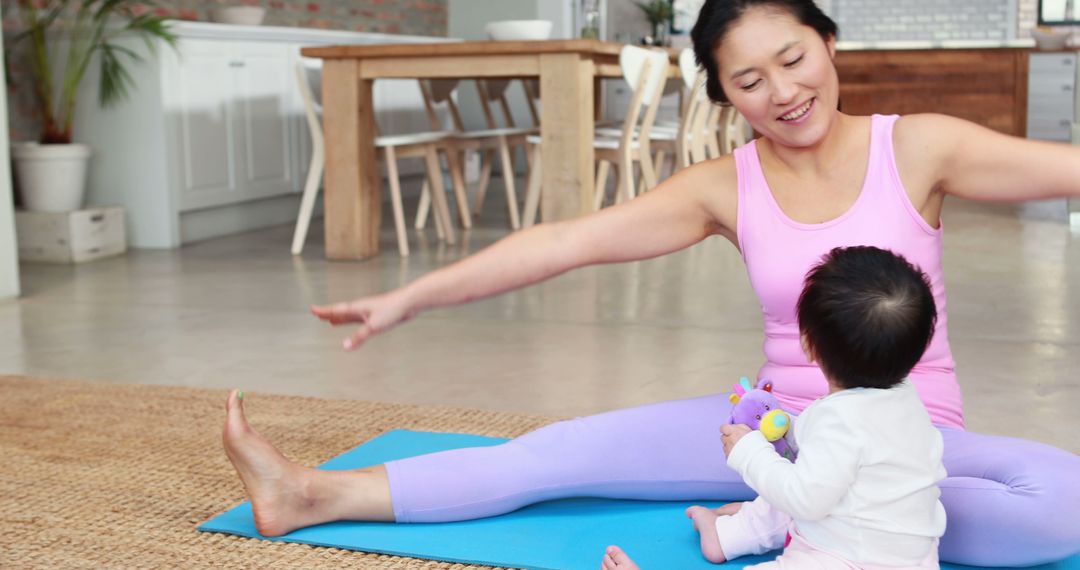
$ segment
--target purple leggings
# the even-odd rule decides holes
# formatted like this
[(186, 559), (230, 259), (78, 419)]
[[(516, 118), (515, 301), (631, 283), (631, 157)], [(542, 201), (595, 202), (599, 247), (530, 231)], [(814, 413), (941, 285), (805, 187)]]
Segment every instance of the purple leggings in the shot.
[[(539, 501), (580, 496), (651, 500), (709, 501), (715, 503), (754, 499), (755, 493), (725, 463), (718, 426), (728, 417), (731, 405), (723, 394), (638, 407), (555, 423), (498, 446), (447, 451), (386, 464), (397, 522), (438, 522), (473, 519), (502, 514)], [(940, 560), (971, 565), (1032, 565), (1060, 559), (1080, 551), (1080, 456), (1047, 445), (1018, 439), (981, 435), (944, 427), (944, 464), (950, 476), (939, 484), (948, 518), (947, 530), (940, 544)]]

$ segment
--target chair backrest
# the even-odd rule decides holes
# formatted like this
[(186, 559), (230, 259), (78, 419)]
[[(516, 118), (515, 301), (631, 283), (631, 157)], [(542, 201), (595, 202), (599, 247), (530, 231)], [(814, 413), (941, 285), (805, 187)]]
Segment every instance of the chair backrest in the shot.
[(709, 101), (704, 85), (706, 77), (698, 66), (692, 50), (688, 48), (680, 52), (679, 65), (684, 83), (691, 92), (684, 113), (684, 120), (681, 124), (680, 134), (685, 137), (688, 154), (686, 158), (687, 164), (698, 162), (707, 158), (708, 137), (714, 137), (719, 132), (720, 146), (720, 153), (725, 154), (746, 143), (745, 128), (745, 120), (733, 107), (727, 106), (722, 107)]
[[(665, 85), (669, 58), (665, 50), (644, 48), (628, 45), (621, 48), (619, 61), (623, 76), (632, 89), (642, 91), (641, 105), (650, 105), (659, 98)], [(649, 63), (648, 69), (644, 66), (645, 62)]]
[(510, 80), (504, 79), (487, 79), (485, 80), (477, 80), (479, 87), (478, 92), (482, 98), (488, 102), (497, 102), (501, 99), (505, 98), (505, 94), (510, 84)]
[(687, 49), (680, 52), (679, 65), (684, 83), (690, 91), (680, 128), (680, 136), (679, 141), (682, 145), (680, 159), (683, 166), (706, 160), (714, 155), (729, 153), (746, 142), (743, 132), (744, 121), (733, 107), (716, 105), (707, 97), (704, 73), (698, 66), (692, 50)]
[(692, 49), (686, 48), (681, 51), (678, 60), (678, 64), (683, 85), (688, 93), (681, 111), (681, 123), (686, 124), (692, 122), (704, 95), (704, 75), (698, 66)]
[(460, 82), (456, 79), (426, 79), (419, 82), (424, 101), (426, 111), (432, 131), (446, 131), (445, 125), (436, 112), (435, 105), (445, 105), (450, 116), (453, 130), (460, 132), (464, 131), (463, 123), (456, 103), (452, 97)]
[[(302, 58), (296, 65), (295, 69), (298, 88), (303, 102), (313, 146), (319, 147), (323, 145), (323, 132), (320, 117), (322, 113), (322, 60), (313, 58)], [(380, 136), (381, 132), (377, 122), (374, 126), (376, 136)]]
[(666, 96), (672, 85), (678, 86), (683, 98), (680, 98), (679, 113), (680, 118), (686, 116), (686, 112), (691, 102), (689, 95), (693, 90), (693, 81), (697, 79), (698, 75), (698, 62), (693, 56), (693, 50), (686, 48), (678, 52), (678, 61), (679, 75), (684, 81), (671, 81), (667, 82), (668, 89), (663, 90)]
[[(478, 79), (476, 84), (487, 126), (492, 129), (499, 128), (498, 122), (492, 109), (492, 105), (498, 105), (501, 111), (503, 127), (508, 128), (515, 128), (516, 126), (510, 107), (507, 94), (510, 86), (515, 80), (503, 79)], [(528, 110), (533, 122), (532, 127), (539, 127), (539, 114), (537, 110), (537, 103), (539, 99), (539, 81), (534, 79), (521, 79), (521, 81)]]
[(296, 64), (295, 70), (298, 88), (303, 102), (309, 129), (312, 139), (313, 145), (320, 147), (323, 143), (323, 136), (319, 115), (321, 111), (321, 82), (322, 60), (316, 59), (304, 58)]
[(537, 108), (537, 103), (540, 98), (540, 84), (539, 80), (533, 79), (525, 79), (521, 80), (524, 91), (528, 108), (533, 121), (533, 127), (540, 127), (540, 115)]
[(704, 85), (704, 72), (698, 70), (695, 63), (693, 68), (682, 67), (684, 81), (690, 85), (690, 92), (680, 125), (678, 143), (680, 154), (680, 166), (684, 167), (702, 160), (706, 158), (706, 149), (708, 145), (708, 137), (715, 137), (715, 123), (709, 128), (709, 120), (713, 118), (712, 114), (714, 107), (706, 95)]
[(311, 95), (313, 102), (317, 109), (321, 109), (322, 103), (322, 60), (314, 58), (301, 58), (296, 65), (298, 75), (299, 85)]
[(510, 80), (499, 79), (489, 80), (480, 79), (475, 81), (485, 119), (488, 129), (495, 129), (499, 127), (491, 108), (492, 103), (500, 106), (502, 112), (504, 125), (507, 129), (515, 126), (506, 96), (506, 91), (510, 84)]
[(649, 135), (667, 79), (669, 64), (669, 56), (665, 50), (643, 48), (627, 45), (620, 50), (620, 65), (624, 78), (633, 90), (632, 99), (623, 123), (623, 138), (632, 137), (635, 126), (638, 126), (641, 141), (646, 145)]
[(745, 118), (733, 107), (728, 106), (724, 108), (723, 118), (719, 121), (720, 127), (721, 152), (726, 154), (747, 143), (747, 136), (746, 132), (747, 124)]
[(700, 70), (693, 52), (692, 48), (685, 48), (679, 53), (678, 63), (683, 81), (686, 89), (691, 90), (698, 84)]
[(425, 81), (430, 89), (430, 95), (433, 103), (442, 103), (452, 101), (452, 96), (459, 84), (459, 80), (455, 79), (431, 79)]

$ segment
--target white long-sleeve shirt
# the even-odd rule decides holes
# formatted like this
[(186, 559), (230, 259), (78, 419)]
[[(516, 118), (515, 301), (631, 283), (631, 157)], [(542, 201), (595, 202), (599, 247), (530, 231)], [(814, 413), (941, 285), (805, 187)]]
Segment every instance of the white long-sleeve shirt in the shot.
[(798, 456), (794, 464), (780, 456), (758, 430), (739, 439), (727, 461), (766, 502), (793, 517), (797, 529), (813, 546), (836, 553), (856, 563), (897, 566), (913, 565), (925, 558), (935, 539), (943, 535), (946, 521), (937, 483), (947, 475), (942, 463), (943, 441), (910, 382), (906, 381), (890, 389), (847, 389), (823, 397), (806, 408), (793, 427)]

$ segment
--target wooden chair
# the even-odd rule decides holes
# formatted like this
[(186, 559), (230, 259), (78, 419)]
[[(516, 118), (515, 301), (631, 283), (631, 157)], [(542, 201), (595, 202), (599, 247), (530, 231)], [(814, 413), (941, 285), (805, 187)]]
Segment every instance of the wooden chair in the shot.
[(704, 74), (698, 68), (692, 49), (686, 48), (680, 52), (678, 63), (683, 86), (687, 94), (681, 109), (679, 122), (676, 126), (662, 125), (655, 127), (652, 133), (652, 145), (656, 150), (655, 162), (658, 173), (663, 171), (665, 159), (669, 153), (671, 157), (671, 172), (673, 173), (705, 158), (705, 148), (710, 140), (715, 141), (715, 123), (709, 123), (712, 106), (705, 95), (704, 82)]
[[(650, 135), (651, 145), (656, 152), (654, 162), (658, 177), (664, 170), (665, 161), (670, 155), (671, 163), (670, 172), (673, 173), (694, 163), (719, 155), (717, 136), (717, 123), (720, 117), (720, 108), (709, 101), (704, 89), (704, 74), (698, 67), (692, 50), (688, 48), (681, 51), (678, 59), (681, 79), (680, 84), (686, 92), (678, 123), (659, 123), (654, 125)], [(598, 129), (599, 133), (612, 135), (611, 129)], [(639, 186), (639, 193), (645, 190), (643, 181)]]
[[(524, 154), (531, 170), (531, 156), (527, 151), (526, 136), (539, 134), (539, 116), (536, 103), (539, 97), (539, 86), (536, 80), (522, 80), (528, 109), (532, 120), (532, 126), (519, 127), (515, 124), (506, 96), (506, 91), (513, 82), (509, 80), (478, 80), (477, 85), (488, 130), (468, 134), (474, 137), (482, 135), (486, 132), (491, 133), (501, 138), (498, 145), (505, 186), (512, 189), (507, 191), (507, 201), (513, 201), (517, 210), (517, 195), (513, 176), (507, 176), (507, 167), (513, 174), (514, 150), (519, 147), (525, 150)], [(487, 150), (484, 155), (483, 162), (473, 214), (480, 214), (490, 179), (494, 155), (494, 150)], [(512, 229), (519, 229), (520, 225), (516, 211), (509, 211)], [(501, 128), (491, 107), (496, 104), (500, 107), (503, 125)]]
[[(428, 179), (425, 183), (435, 189), (436, 217), (438, 235), (452, 245), (456, 242), (450, 216), (437, 155), (438, 148), (445, 143), (452, 133), (435, 131), (400, 135), (377, 136), (374, 143), (380, 158), (386, 164), (391, 194), (391, 200), (400, 256), (410, 255), (405, 227), (397, 158), (421, 157), (425, 159)], [(303, 248), (325, 164), (325, 149), (320, 117), (321, 105), (321, 60), (304, 60), (296, 65), (297, 83), (304, 103), (308, 126), (312, 141), (312, 156), (303, 192), (291, 249), (292, 254), (299, 255)]]
[(664, 124), (654, 125), (652, 141), (657, 153), (654, 161), (658, 172), (662, 171), (666, 153), (674, 149), (675, 155), (671, 169), (672, 173), (700, 161), (719, 157), (746, 143), (745, 120), (733, 107), (714, 104), (708, 99), (704, 85), (705, 79), (704, 74), (698, 67), (691, 49), (685, 49), (680, 53), (679, 64), (682, 78), (688, 94), (682, 109), (681, 118), (677, 128)]
[[(453, 135), (462, 130), (462, 122), (458, 108), (453, 102), (452, 96), (460, 80), (452, 79), (418, 80), (423, 98), (425, 109), (432, 131), (443, 132)], [(470, 229), (472, 224), (463, 177), (460, 182), (455, 179), (453, 187), (460, 221), (463, 228)], [(432, 201), (429, 187), (425, 186), (422, 192), (414, 225), (416, 229), (424, 229)], [(452, 173), (462, 173), (463, 158), (448, 135), (446, 145), (443, 150)], [(450, 128), (447, 128), (434, 106), (444, 104), (450, 120)]]
[[(594, 149), (598, 164), (593, 207), (598, 210), (602, 205), (606, 196), (606, 181), (612, 165), (616, 166), (617, 177), (615, 202), (631, 199), (635, 196), (633, 174), (635, 163), (640, 166), (642, 178), (647, 188), (655, 187), (657, 180), (650, 150), (651, 134), (662, 92), (665, 87), (669, 64), (667, 51), (625, 45), (620, 52), (620, 64), (624, 79), (633, 89), (631, 102), (617, 137), (600, 135), (594, 139)], [(532, 152), (532, 166), (528, 180), (524, 218), (526, 228), (535, 223), (541, 192), (540, 181), (541, 157), (539, 136), (526, 137)]]
[[(437, 80), (422, 82), (429, 118), (434, 126), (438, 120), (434, 105), (445, 105), (449, 112), (454, 131), (448, 143), (456, 160), (461, 163), (465, 152), (482, 152), (483, 162), (473, 213), (479, 215), (490, 180), (496, 153), (499, 157), (506, 196), (510, 227), (515, 230), (520, 228), (518, 200), (515, 185), (512, 152), (517, 147), (525, 147), (525, 137), (537, 131), (536, 127), (517, 127), (514, 123), (505, 94), (510, 82), (506, 80), (477, 80), (476, 84), (487, 129), (468, 131), (464, 129), (459, 110), (452, 96), (458, 84), (457, 80)], [(425, 226), (429, 201), (422, 196), (415, 227), (420, 228)], [(500, 126), (493, 108), (495, 104), (501, 108), (504, 126)], [(459, 209), (463, 207), (464, 196), (458, 196)]]
[(717, 154), (721, 153), (726, 154), (731, 153), (734, 149), (746, 144), (748, 138), (746, 133), (747, 125), (744, 117), (732, 106), (724, 107), (719, 121), (718, 142), (719, 149)]

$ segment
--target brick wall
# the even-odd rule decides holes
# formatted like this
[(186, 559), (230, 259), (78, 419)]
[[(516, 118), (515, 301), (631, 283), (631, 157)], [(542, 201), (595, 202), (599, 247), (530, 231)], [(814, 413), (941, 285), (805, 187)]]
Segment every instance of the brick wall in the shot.
[[(208, 21), (210, 9), (223, 5), (238, 4), (262, 6), (268, 10), (263, 25), (274, 26), (299, 27), (446, 37), (447, 30), (447, 0), (170, 0), (157, 10), (162, 15), (185, 20)], [(20, 30), (17, 6), (17, 0), (0, 0), (3, 15), (4, 49), (10, 72), (8, 89), (9, 129), (11, 140), (17, 141), (37, 139), (40, 131), (40, 116), (36, 107), (36, 97), (32, 91), (26, 59), (26, 45), (11, 46), (10, 41)]]
[(1004, 40), (1014, 38), (1017, 0), (954, 0), (947, 2), (936, 0), (830, 0), (828, 8), (839, 26), (841, 39), (855, 41), (894, 40)]
[[(819, 0), (819, 4), (838, 22), (842, 39), (857, 41), (884, 40), (907, 40), (998, 39), (1029, 38), (1031, 29), (1037, 25), (1038, 0), (954, 0), (946, 3), (936, 0)], [(1080, 38), (1080, 25), (1070, 28)]]

